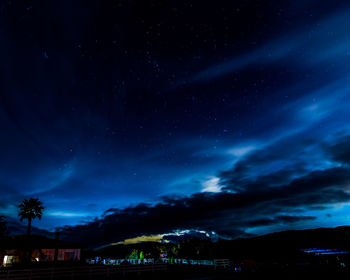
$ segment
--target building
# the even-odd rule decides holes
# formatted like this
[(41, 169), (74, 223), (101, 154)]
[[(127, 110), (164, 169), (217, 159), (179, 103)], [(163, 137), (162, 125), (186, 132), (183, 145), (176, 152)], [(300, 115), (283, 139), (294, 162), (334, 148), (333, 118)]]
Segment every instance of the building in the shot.
[(34, 235), (29, 236), (21, 235), (22, 236), (17, 236), (1, 239), (0, 244), (0, 263), (2, 266), (6, 266), (18, 263), (28, 262), (29, 258), (31, 262), (52, 262), (56, 260), (59, 261), (80, 261), (81, 246), (72, 243), (54, 239), (50, 239), (42, 236)]

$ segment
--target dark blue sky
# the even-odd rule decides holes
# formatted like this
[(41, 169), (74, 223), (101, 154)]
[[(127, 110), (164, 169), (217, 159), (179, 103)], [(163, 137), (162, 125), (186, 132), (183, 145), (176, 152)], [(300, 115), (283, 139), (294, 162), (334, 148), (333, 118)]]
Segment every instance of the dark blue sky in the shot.
[[(81, 236), (81, 223), (85, 231), (103, 232), (100, 243), (114, 241), (143, 234), (159, 234), (182, 230), (200, 230), (233, 237), (296, 228), (308, 228), (349, 224), (350, 216), (350, 126), (350, 5), (345, 1), (240, 1), (203, 2), (195, 1), (55, 1), (28, 0), (24, 1), (4, 1), (0, 7), (0, 80), (0, 211), (10, 219), (17, 216), (17, 206), (23, 198), (38, 197), (45, 205), (44, 217), (36, 226), (49, 230), (68, 225), (67, 230)], [(130, 229), (115, 233), (122, 226)], [(171, 221), (163, 225), (164, 218)]]

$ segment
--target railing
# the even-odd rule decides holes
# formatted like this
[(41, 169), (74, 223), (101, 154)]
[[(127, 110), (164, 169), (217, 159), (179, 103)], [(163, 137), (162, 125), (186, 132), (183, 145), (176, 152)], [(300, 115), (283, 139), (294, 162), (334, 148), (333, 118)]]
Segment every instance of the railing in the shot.
[[(94, 264), (113, 265), (119, 265), (125, 262), (128, 262), (133, 265), (138, 264), (153, 264), (155, 263), (154, 259), (142, 259), (144, 260), (137, 259), (139, 260), (131, 259), (120, 259), (106, 258), (104, 259), (100, 257), (96, 257), (94, 258), (86, 259), (86, 263), (94, 265)], [(175, 258), (171, 259), (167, 258), (159, 258), (156, 263), (165, 264), (188, 264), (195, 265), (214, 266), (214, 260), (201, 260), (185, 259)]]
[(214, 261), (215, 269), (218, 269), (216, 268), (221, 267), (225, 269), (229, 267), (230, 261), (227, 259), (215, 259)]
[(145, 272), (167, 271), (168, 267), (166, 264), (151, 264), (147, 265), (131, 265), (109, 266), (101, 266), (97, 265), (93, 266), (69, 267), (44, 268), (42, 269), (37, 268), (29, 269), (16, 269), (0, 270), (0, 280), (23, 280), (46, 279), (67, 279), (67, 277), (70, 279), (76, 279), (84, 277), (88, 279), (95, 279), (96, 276), (107, 277), (117, 274), (125, 275), (131, 273), (135, 273), (139, 274)]

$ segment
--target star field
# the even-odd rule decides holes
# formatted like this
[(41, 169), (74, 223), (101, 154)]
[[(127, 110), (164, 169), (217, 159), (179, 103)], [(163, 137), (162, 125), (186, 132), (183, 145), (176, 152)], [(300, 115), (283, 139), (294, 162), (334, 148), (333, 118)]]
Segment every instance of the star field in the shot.
[[(97, 0), (45, 2), (37, 0), (9, 1), (0, 4), (0, 128), (0, 212), (14, 221), (18, 218), (16, 205), (25, 197), (38, 197), (44, 204), (45, 210), (42, 221), (35, 221), (34, 226), (51, 231), (62, 227), (74, 237), (90, 239), (82, 233), (104, 228), (94, 236), (97, 243), (117, 242), (124, 238), (191, 230), (211, 232), (228, 238), (288, 229), (343, 225), (349, 223), (349, 140), (350, 22), (350, 6), (345, 0), (322, 4), (317, 1), (221, 1), (217, 3), (201, 1), (101, 1)], [(128, 229), (115, 233), (121, 227)], [(162, 224), (166, 216), (169, 222)]]

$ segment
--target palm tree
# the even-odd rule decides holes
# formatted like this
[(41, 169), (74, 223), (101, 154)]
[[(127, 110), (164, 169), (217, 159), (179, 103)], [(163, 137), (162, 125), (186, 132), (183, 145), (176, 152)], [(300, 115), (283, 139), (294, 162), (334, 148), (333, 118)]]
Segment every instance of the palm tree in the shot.
[(18, 216), (20, 216), (20, 220), (23, 221), (23, 219), (27, 219), (28, 221), (27, 231), (27, 235), (30, 235), (31, 231), (31, 227), (32, 219), (39, 218), (39, 220), (41, 219), (42, 215), (42, 211), (44, 208), (41, 201), (40, 202), (38, 198), (30, 198), (29, 200), (25, 199), (23, 201), (19, 206), (20, 210)]

